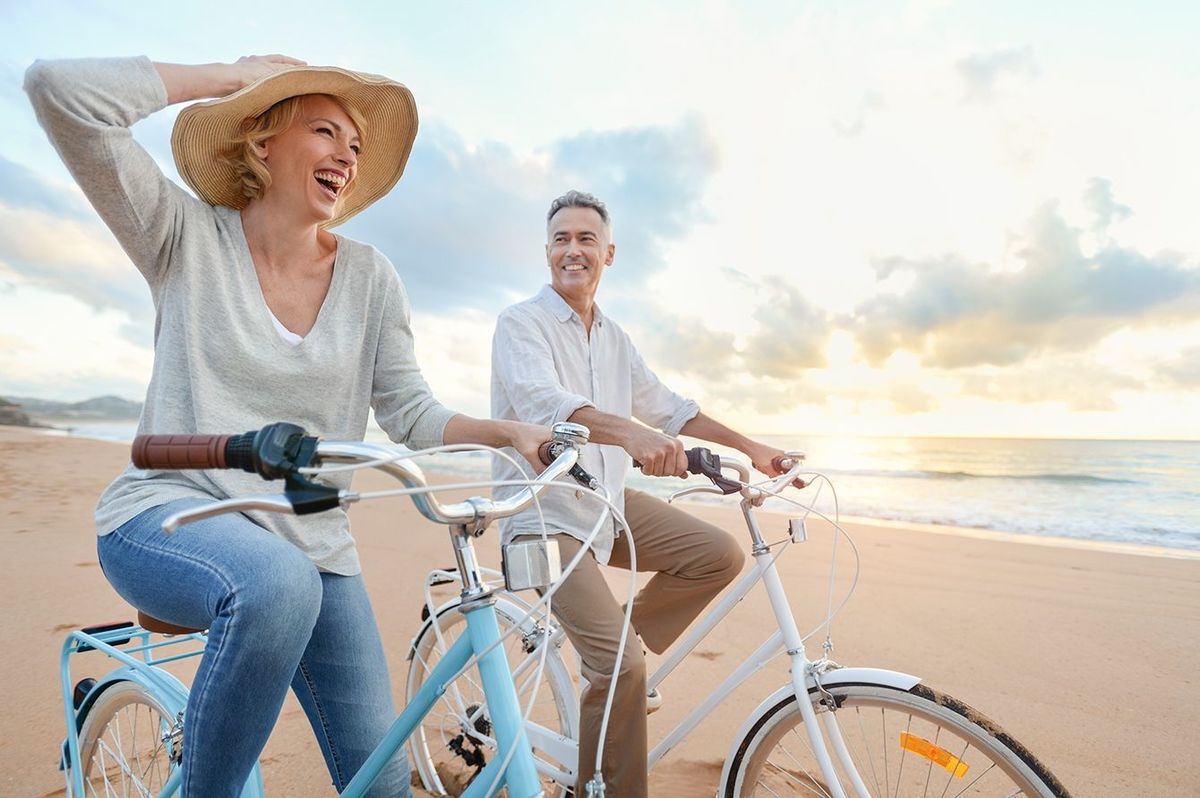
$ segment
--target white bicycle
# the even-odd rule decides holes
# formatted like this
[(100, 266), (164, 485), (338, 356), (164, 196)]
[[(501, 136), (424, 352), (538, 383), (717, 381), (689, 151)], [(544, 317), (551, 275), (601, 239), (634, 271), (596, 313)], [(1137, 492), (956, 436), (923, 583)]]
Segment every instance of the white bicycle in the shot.
[[(786, 682), (759, 704), (735, 733), (720, 778), (718, 798), (746, 796), (824, 796), (828, 798), (912, 796), (1069, 796), (1067, 790), (1031, 752), (987, 718), (960, 701), (922, 683), (920, 677), (884, 669), (840, 666), (830, 659), (828, 637), (822, 658), (809, 660), (775, 563), (779, 556), (806, 536), (803, 517), (794, 519), (782, 540), (765, 541), (756, 517), (757, 509), (805, 473), (802, 453), (779, 462), (786, 474), (752, 485), (748, 468), (738, 461), (697, 449), (689, 450), (689, 472), (709, 477), (714, 487), (691, 487), (672, 497), (695, 492), (738, 493), (751, 544), (753, 567), (669, 650), (660, 668), (647, 679), (650, 691), (663, 681), (760, 580), (765, 588), (778, 628), (648, 753), (650, 769), (746, 679), (782, 653), (788, 660), (790, 675)], [(569, 796), (576, 781), (578, 702), (571, 671), (563, 657), (564, 632), (552, 621), (534, 616), (529, 604), (513, 593), (498, 592), (496, 607), (502, 630), (510, 633), (508, 651), (522, 705), (528, 708), (526, 728), (548, 795)], [(425, 788), (436, 794), (455, 794), (491, 756), (490, 723), (481, 688), (468, 682), (447, 691), (410, 742), (413, 764)], [(446, 649), (462, 631), (457, 598), (433, 608), (427, 598), (422, 627), (414, 639), (409, 656), (407, 695), (415, 696)], [(430, 585), (458, 579), (453, 570), (431, 572)], [(825, 627), (846, 600), (835, 609), (830, 605)], [(821, 517), (812, 507), (781, 497)], [(838, 534), (845, 535), (835, 518), (831, 519)]]

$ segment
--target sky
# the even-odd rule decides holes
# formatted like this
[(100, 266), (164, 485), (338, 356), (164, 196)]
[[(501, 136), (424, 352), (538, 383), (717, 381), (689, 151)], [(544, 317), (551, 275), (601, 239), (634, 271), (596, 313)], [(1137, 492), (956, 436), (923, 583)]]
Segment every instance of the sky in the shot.
[[(1200, 6), (1194, 3), (746, 2), (328, 4), (268, 1), (256, 3), (43, 2), (0, 4), (0, 27), (9, 33), (0, 66), (0, 395), (79, 400), (106, 393), (141, 400), (152, 364), (154, 309), (146, 285), (74, 184), (35, 120), (21, 87), (24, 69), (37, 58), (145, 55), (159, 62), (204, 63), (274, 52), (394, 77), (413, 89), (422, 124), (405, 176), (390, 194), (337, 231), (376, 245), (393, 262), (411, 297), (418, 359), (439, 400), (464, 412), (487, 415), (491, 332), (497, 312), (546, 283), (544, 210), (570, 187), (593, 192), (610, 206), (618, 253), (599, 290), (599, 305), (626, 329), (658, 376), (716, 417), (748, 433), (1061, 437), (1200, 438), (1200, 230), (1196, 220), (1200, 130)], [(178, 105), (136, 124), (135, 137), (175, 180), (169, 138)]]

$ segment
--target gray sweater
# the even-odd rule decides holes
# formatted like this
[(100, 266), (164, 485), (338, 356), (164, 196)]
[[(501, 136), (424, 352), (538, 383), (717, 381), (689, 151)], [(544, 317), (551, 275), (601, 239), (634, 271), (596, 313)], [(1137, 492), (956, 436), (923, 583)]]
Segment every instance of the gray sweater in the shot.
[[(25, 85), (39, 120), (80, 187), (148, 283), (156, 310), (154, 363), (138, 433), (239, 433), (276, 420), (292, 421), (327, 439), (361, 440), (372, 406), (378, 422), (393, 440), (417, 449), (440, 444), (451, 413), (434, 399), (415, 362), (408, 298), (392, 264), (373, 247), (339, 236), (331, 285), (313, 328), (298, 346), (289, 346), (276, 332), (260, 287), (237, 210), (207, 205), (169, 181), (132, 137), (128, 126), (166, 106), (166, 90), (149, 59), (140, 58), (37, 62), (26, 72)], [(95, 515), (99, 534), (107, 534), (145, 509), (184, 497), (220, 498), (281, 490), (282, 486), (236, 471), (144, 471), (128, 466), (101, 496)], [(361, 567), (344, 511), (334, 510), (303, 517), (251, 513), (253, 520), (297, 545), (323, 570), (341, 574), (357, 574)]]

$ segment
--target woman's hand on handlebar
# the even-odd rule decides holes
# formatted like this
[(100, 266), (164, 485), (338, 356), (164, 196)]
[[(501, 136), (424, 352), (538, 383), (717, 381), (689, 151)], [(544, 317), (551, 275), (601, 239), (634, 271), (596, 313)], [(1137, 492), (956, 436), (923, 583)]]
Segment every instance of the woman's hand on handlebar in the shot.
[(553, 440), (550, 428), (538, 425), (512, 421), (499, 422), (509, 427), (509, 439), (506, 445), (514, 449), (531, 464), (535, 472), (540, 474), (548, 464), (543, 462), (539, 454), (539, 449), (545, 444)]
[(510, 447), (514, 449), (531, 464), (535, 472), (540, 474), (545, 468), (539, 457), (538, 450), (541, 445), (553, 439), (552, 431), (549, 427), (508, 420), (496, 420), (478, 419), (462, 414), (457, 414), (450, 419), (443, 432), (443, 441), (447, 444), (476, 443), (498, 448)]

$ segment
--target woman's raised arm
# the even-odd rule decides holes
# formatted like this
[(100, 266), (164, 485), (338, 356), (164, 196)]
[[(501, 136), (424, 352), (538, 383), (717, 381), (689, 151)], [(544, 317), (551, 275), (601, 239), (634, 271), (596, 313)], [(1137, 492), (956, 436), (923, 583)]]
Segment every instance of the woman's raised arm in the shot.
[(166, 90), (168, 105), (182, 102), (226, 96), (272, 73), (289, 67), (307, 65), (304, 61), (280, 54), (262, 56), (245, 56), (230, 64), (220, 63), (188, 65), (155, 62), (154, 66)]

